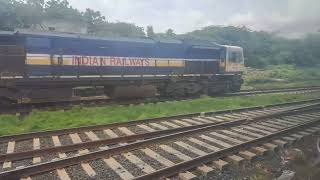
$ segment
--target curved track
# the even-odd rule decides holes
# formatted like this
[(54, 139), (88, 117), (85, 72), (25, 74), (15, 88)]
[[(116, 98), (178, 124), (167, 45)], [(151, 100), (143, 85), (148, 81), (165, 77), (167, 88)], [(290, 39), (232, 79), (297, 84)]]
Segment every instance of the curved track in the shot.
[[(75, 178), (100, 178), (104, 176), (100, 173), (106, 173), (116, 179), (149, 179), (172, 176), (192, 176), (193, 174), (187, 171), (198, 166), (198, 170), (202, 172), (212, 170), (212, 164), (202, 164), (210, 161), (215, 167), (222, 168), (226, 161), (219, 158), (223, 157), (231, 161), (238, 161), (249, 160), (266, 151), (273, 150), (278, 148), (319, 130), (320, 128), (309, 128), (302, 133), (298, 132), (302, 128), (306, 128), (312, 125), (319, 127), (320, 121), (319, 106), (320, 100), (313, 100), (293, 103), (216, 112), (202, 113), (171, 117), (107, 125), (86, 127), (28, 134), (0, 137), (1, 147), (5, 147), (5, 153), (1, 154), (2, 170), (0, 178), (17, 178), (26, 177), (31, 179), (44, 178), (62, 179)], [(24, 148), (17, 149), (23, 147), (23, 143), (31, 144), (31, 149)], [(48, 147), (46, 140), (52, 142), (52, 147)], [(239, 152), (239, 155), (226, 155), (235, 152)], [(66, 143), (69, 137), (71, 144)], [(101, 162), (104, 168), (101, 169)], [(239, 148), (251, 149), (244, 150)]]

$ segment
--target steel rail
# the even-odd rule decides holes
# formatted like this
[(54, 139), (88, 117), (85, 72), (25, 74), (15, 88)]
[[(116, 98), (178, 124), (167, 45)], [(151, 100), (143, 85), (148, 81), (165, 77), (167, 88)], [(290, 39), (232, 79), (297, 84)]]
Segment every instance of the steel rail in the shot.
[[(222, 124), (218, 124), (220, 125), (215, 125), (184, 131), (158, 137), (145, 140), (143, 140), (125, 145), (104, 150), (100, 150), (93, 152), (81, 155), (77, 155), (75, 156), (44, 163), (39, 164), (4, 172), (0, 173), (0, 178), (17, 178), (24, 177), (49, 171), (77, 164), (81, 162), (85, 162), (101, 158), (106, 158), (119, 153), (126, 152), (142, 148), (152, 143), (160, 143), (165, 141), (169, 139), (181, 137), (197, 133), (221, 126)], [(229, 127), (234, 125), (234, 122), (227, 122), (223, 124), (223, 127)], [(316, 120), (317, 123), (320, 120)], [(248, 120), (243, 120), (246, 121)]]
[[(26, 159), (31, 157), (42, 155), (47, 153), (62, 152), (75, 151), (75, 150), (92, 148), (101, 146), (112, 145), (122, 143), (134, 142), (135, 141), (153, 138), (161, 136), (175, 133), (194, 129), (201, 128), (208, 126), (216, 125), (215, 128), (225, 127), (223, 123), (217, 123), (213, 122), (211, 123), (203, 124), (171, 129), (158, 131), (132, 135), (130, 136), (124, 136), (116, 138), (85, 142), (63, 146), (59, 146), (28, 151), (19, 152), (6, 154), (0, 154), (0, 162)], [(246, 118), (240, 118), (233, 121), (234, 125), (250, 122), (250, 123), (258, 121), (262, 119), (271, 118), (275, 118), (279, 116), (291, 115), (311, 110), (307, 108), (312, 108), (320, 105), (320, 104), (315, 104), (307, 106), (292, 109), (279, 112), (261, 115), (250, 119)]]
[[(86, 149), (96, 147), (116, 144), (123, 143), (133, 142), (135, 141), (149, 139), (161, 136), (190, 130), (210, 126), (212, 127), (214, 125), (215, 128), (226, 127), (226, 123), (208, 123), (210, 124), (205, 124), (178, 128), (152, 132), (141, 134), (137, 134), (129, 136), (125, 136), (116, 138), (100, 140), (80, 143), (64, 146), (58, 146), (50, 148), (45, 148), (36, 150), (20, 152), (17, 153), (3, 154), (0, 155), (0, 162), (7, 161), (22, 160), (20, 159), (26, 158), (33, 157), (33, 155), (41, 155), (47, 153), (60, 152), (64, 152), (73, 151), (81, 149)], [(248, 120), (245, 118), (233, 121), (232, 120), (230, 124), (227, 125), (237, 125), (245, 122)]]
[(278, 90), (266, 90), (250, 91), (246, 91), (235, 93), (227, 93), (223, 95), (224, 97), (241, 96), (255, 95), (264, 94), (282, 93), (298, 92), (303, 91), (319, 91), (320, 89), (320, 87), (315, 87), (317, 88), (310, 88), (312, 89), (304, 88), (294, 89)]
[(144, 123), (158, 122), (158, 121), (174, 119), (179, 118), (186, 118), (204, 115), (206, 116), (222, 114), (227, 113), (234, 113), (244, 111), (255, 110), (274, 107), (281, 106), (293, 105), (297, 105), (306, 103), (310, 103), (320, 101), (320, 97), (319, 99), (308, 100), (298, 101), (286, 103), (271, 104), (267, 105), (251, 107), (232, 109), (223, 110), (200, 113), (194, 113), (179, 115), (170, 116), (164, 117), (154, 118), (139, 120), (135, 120), (124, 122), (115, 123), (90, 126), (84, 126), (73, 128), (55, 130), (43, 131), (36, 132), (30, 133), (18, 134), (14, 135), (0, 136), (0, 143), (4, 142), (13, 141), (18, 141), (35, 138), (38, 137), (43, 137), (57, 135), (73, 133), (76, 133), (82, 131), (91, 131), (104, 129), (111, 128), (116, 128), (122, 126), (131, 126)]
[(271, 140), (276, 137), (304, 128), (320, 123), (320, 119), (305, 123), (302, 124), (287, 128), (271, 134), (260, 138), (256, 138), (250, 141), (242, 143), (242, 144), (235, 145), (229, 148), (222, 149), (222, 150), (210, 153), (206, 155), (195, 158), (189, 161), (185, 161), (174, 165), (170, 167), (164, 168), (149, 174), (143, 175), (139, 177), (133, 178), (136, 180), (144, 180), (159, 179), (172, 176), (177, 174), (177, 172), (183, 172), (210, 162), (214, 160), (222, 157), (226, 155), (226, 154), (230, 154), (238, 152), (242, 149), (245, 149), (252, 146), (261, 144), (270, 140)]
[(236, 93), (241, 93), (254, 93), (267, 92), (265, 93), (272, 92), (270, 93), (276, 92), (289, 91), (287, 92), (293, 91), (297, 91), (312, 90), (316, 90), (320, 89), (320, 86), (312, 86), (308, 87), (299, 87), (285, 88), (269, 89), (260, 89), (244, 90), (240, 90), (242, 91)]
[(314, 88), (320, 88), (320, 86), (316, 86), (315, 85), (311, 86), (302, 86), (290, 87), (278, 88), (274, 89), (276, 88), (259, 88), (255, 89), (241, 90), (241, 92), (250, 91), (260, 91), (275, 90), (280, 90), (295, 89), (299, 89)]

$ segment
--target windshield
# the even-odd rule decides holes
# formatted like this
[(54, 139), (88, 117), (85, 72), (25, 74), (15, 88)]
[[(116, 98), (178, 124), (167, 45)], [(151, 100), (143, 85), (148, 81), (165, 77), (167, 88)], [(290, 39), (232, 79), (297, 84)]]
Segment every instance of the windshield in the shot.
[(243, 61), (243, 56), (242, 51), (240, 51), (230, 50), (228, 54), (228, 56), (229, 62), (234, 63), (242, 63)]

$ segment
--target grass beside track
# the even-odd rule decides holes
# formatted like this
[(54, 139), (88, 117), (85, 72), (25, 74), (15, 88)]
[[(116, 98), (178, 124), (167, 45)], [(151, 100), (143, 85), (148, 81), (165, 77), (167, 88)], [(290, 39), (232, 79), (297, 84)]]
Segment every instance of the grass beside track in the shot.
[(231, 109), (281, 103), (297, 101), (320, 98), (320, 93), (312, 93), (310, 94), (273, 94), (256, 96), (238, 97), (208, 97), (206, 96), (198, 99), (175, 102), (169, 102), (163, 103), (142, 105), (122, 106), (118, 105), (101, 107), (85, 107), (77, 106), (67, 111), (35, 111), (23, 119), (21, 119), (17, 116), (13, 115), (0, 115), (0, 135), (5, 135), (23, 133), (38, 131), (59, 129), (90, 125), (104, 124), (116, 122), (122, 122), (131, 120), (135, 120), (183, 114), (201, 112), (214, 111), (227, 109)]

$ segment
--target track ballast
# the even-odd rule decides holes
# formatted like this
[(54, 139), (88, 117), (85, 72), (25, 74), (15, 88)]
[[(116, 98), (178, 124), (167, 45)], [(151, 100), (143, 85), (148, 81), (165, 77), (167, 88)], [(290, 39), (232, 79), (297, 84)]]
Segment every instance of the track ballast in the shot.
[[(150, 179), (162, 177), (169, 177), (198, 176), (198, 173), (210, 172), (212, 168), (223, 168), (226, 164), (250, 160), (267, 151), (271, 151), (290, 144), (301, 138), (319, 130), (319, 100), (292, 103), (274, 106), (228, 111), (217, 113), (196, 114), (152, 120), (139, 121), (106, 126), (86, 127), (71, 130), (57, 131), (2, 137), (1, 141), (3, 146), (7, 146), (6, 153), (1, 156), (3, 167), (0, 177), (4, 178), (13, 177), (19, 178), (31, 175), (31, 179), (46, 178), (62, 179), (69, 178), (98, 178), (106, 177), (118, 179)], [(30, 151), (17, 150), (18, 144), (29, 139), (32, 146)], [(48, 151), (43, 146), (44, 138), (51, 139), (54, 147)], [(99, 135), (97, 129), (109, 136), (104, 139)], [(65, 138), (69, 138), (72, 142), (68, 144), (64, 144)], [(301, 130), (305, 127), (309, 130)], [(309, 128), (312, 124), (314, 128)]]

